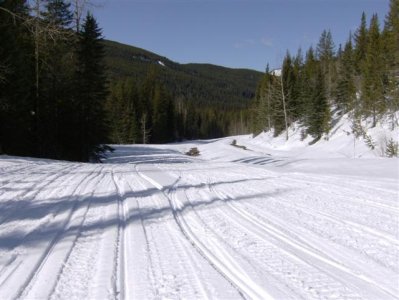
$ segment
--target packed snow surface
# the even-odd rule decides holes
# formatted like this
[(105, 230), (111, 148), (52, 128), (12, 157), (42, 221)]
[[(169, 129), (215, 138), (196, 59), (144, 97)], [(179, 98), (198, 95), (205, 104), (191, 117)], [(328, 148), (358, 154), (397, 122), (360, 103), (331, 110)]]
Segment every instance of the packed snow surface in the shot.
[[(247, 150), (231, 145), (233, 138), (166, 145), (115, 146), (116, 150), (104, 164), (87, 164), (0, 156), (0, 299), (240, 299), (399, 299), (398, 160), (385, 158), (352, 158), (348, 155), (328, 155), (326, 148), (295, 149), (295, 142), (289, 147), (272, 148), (266, 143), (267, 137), (236, 136), (237, 145), (245, 145)], [(191, 157), (184, 154), (192, 147), (198, 147), (201, 156)]]

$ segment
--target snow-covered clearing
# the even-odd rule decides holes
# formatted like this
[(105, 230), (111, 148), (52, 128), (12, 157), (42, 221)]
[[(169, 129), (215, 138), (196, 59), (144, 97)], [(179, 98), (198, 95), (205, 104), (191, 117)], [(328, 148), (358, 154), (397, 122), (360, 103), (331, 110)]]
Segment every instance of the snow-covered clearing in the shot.
[[(354, 159), (343, 156), (312, 155), (310, 150), (284, 151), (263, 147), (260, 140), (236, 136), (238, 145), (247, 145), (248, 151), (230, 145), (233, 138), (171, 145), (118, 146), (106, 164), (83, 164), (0, 156), (0, 299), (103, 299), (107, 298), (130, 299), (201, 299), (205, 298), (230, 299), (246, 298), (257, 299), (399, 299), (399, 249), (398, 160), (383, 158)], [(182, 154), (195, 145), (202, 154), (196, 159)]]

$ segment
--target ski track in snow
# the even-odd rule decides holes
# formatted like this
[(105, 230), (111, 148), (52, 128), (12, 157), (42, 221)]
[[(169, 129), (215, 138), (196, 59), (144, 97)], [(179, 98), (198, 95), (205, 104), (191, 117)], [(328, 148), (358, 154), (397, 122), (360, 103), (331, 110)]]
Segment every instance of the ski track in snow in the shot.
[[(24, 158), (0, 157), (0, 299), (276, 299), (399, 299), (399, 214), (397, 178), (386, 178), (303, 173), (284, 170), (285, 157), (254, 156), (244, 150), (241, 158), (224, 161), (191, 158), (181, 154), (186, 148), (176, 145), (144, 146), (118, 146), (105, 164), (83, 164)], [(284, 172), (267, 168), (270, 163), (279, 164)], [(230, 147), (234, 154), (241, 153), (237, 148)]]

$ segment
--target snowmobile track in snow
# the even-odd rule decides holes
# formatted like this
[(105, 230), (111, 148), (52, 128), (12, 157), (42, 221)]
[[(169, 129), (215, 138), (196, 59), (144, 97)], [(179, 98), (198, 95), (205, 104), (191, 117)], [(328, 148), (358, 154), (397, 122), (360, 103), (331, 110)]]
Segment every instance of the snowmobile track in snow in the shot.
[[(240, 270), (233, 267), (235, 262), (230, 261), (230, 266), (217, 258), (212, 252), (211, 250), (201, 243), (200, 239), (194, 235), (176, 204), (176, 197), (174, 190), (177, 185), (177, 180), (175, 183), (169, 190), (172, 195), (170, 198), (164, 190), (164, 187), (141, 172), (137, 170), (140, 177), (162, 192), (162, 194), (168, 201), (171, 208), (174, 219), (182, 234), (193, 247), (214, 269), (234, 287), (242, 298), (258, 298), (267, 299), (271, 296), (262, 291), (259, 287), (251, 287), (251, 283), (246, 276), (242, 276)], [(219, 251), (223, 252), (221, 248)]]
[[(88, 197), (86, 198), (75, 202), (75, 203), (64, 222), (62, 228), (49, 244), (47, 248), (42, 255), (34, 268), (33, 267), (34, 272), (30, 275), (17, 293), (15, 298), (29, 298), (29, 293), (32, 287), (38, 279), (46, 265), (47, 262), (51, 256), (57, 244), (63, 237), (67, 231), (73, 216), (74, 215), (79, 204), (87, 200), (87, 202), (85, 205), (84, 211), (81, 223), (76, 225), (77, 231), (68, 251), (64, 251), (66, 252), (65, 258), (62, 260), (61, 268), (55, 278), (59, 279), (59, 276), (62, 272), (64, 266), (68, 259), (70, 254), (72, 251), (79, 236), (81, 227), (85, 219), (86, 215), (89, 210), (92, 197)], [(86, 177), (84, 181), (81, 182), (81, 184), (77, 185), (75, 189), (72, 193), (71, 198), (73, 197), (74, 193), (86, 183), (90, 180), (92, 175), (95, 175), (94, 178), (100, 174), (101, 174), (101, 170), (97, 173), (94, 171)], [(99, 182), (104, 175), (103, 173), (100, 178)], [(53, 292), (54, 288), (53, 287), (50, 296)], [(47, 272), (44, 276), (48, 276)], [(58, 282), (56, 280), (55, 284)]]

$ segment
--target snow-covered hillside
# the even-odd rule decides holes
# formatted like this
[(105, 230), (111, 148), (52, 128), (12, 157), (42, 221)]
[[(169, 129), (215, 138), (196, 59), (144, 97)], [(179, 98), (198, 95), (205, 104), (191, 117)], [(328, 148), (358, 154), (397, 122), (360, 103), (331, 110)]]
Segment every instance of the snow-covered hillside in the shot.
[[(104, 164), (85, 164), (0, 156), (0, 299), (155, 299), (240, 299), (399, 299), (399, 243), (398, 160), (373, 156), (358, 142), (352, 154), (353, 144), (344, 146), (346, 128), (342, 125), (329, 142), (323, 141), (308, 147), (293, 134), (289, 142), (274, 140), (267, 133), (255, 138), (247, 136), (165, 145), (115, 146), (116, 150)], [(200, 150), (200, 157), (191, 157), (183, 154), (194, 146)], [(245, 145), (247, 150), (231, 145), (234, 138), (238, 146)]]
[[(354, 125), (352, 120), (347, 114), (341, 117), (337, 117), (333, 120), (334, 125), (328, 136), (325, 136), (316, 143), (312, 144), (313, 140), (311, 136), (303, 136), (304, 129), (296, 124), (289, 128), (289, 139), (287, 142), (285, 132), (276, 137), (273, 136), (273, 132), (262, 133), (249, 142), (252, 147), (258, 149), (267, 149), (273, 153), (287, 152), (289, 156), (294, 156), (304, 158), (319, 158), (323, 157), (330, 158), (340, 158), (344, 157), (349, 158), (366, 158), (385, 157), (387, 145), (390, 140), (398, 144), (399, 139), (399, 127), (396, 125), (393, 130), (391, 120), (386, 117), (374, 127), (371, 126), (371, 120), (364, 120), (354, 129)], [(399, 113), (397, 113), (394, 119), (399, 120)], [(354, 134), (353, 130), (358, 130), (358, 136)]]

